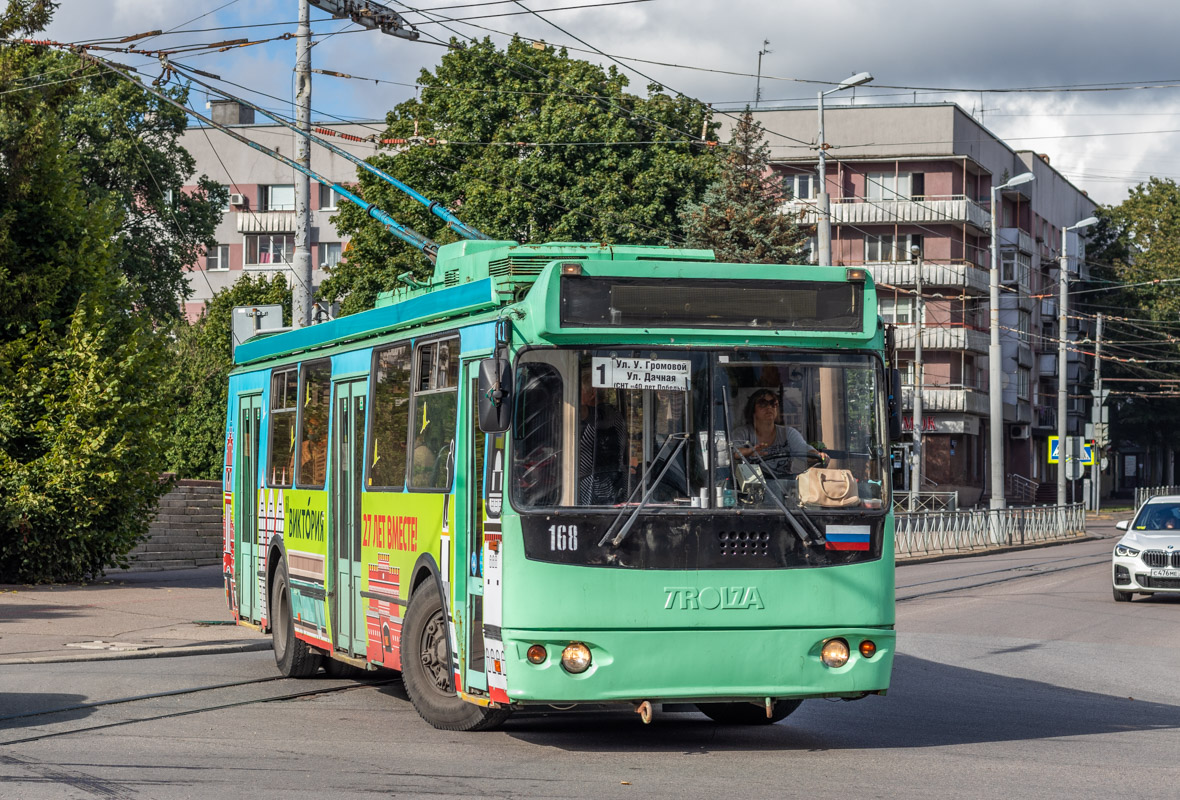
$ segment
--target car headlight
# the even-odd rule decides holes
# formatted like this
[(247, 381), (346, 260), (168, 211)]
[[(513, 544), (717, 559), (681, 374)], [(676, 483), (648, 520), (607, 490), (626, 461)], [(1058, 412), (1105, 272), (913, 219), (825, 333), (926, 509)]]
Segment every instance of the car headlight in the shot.
[(1115, 555), (1119, 557), (1134, 557), (1138, 555), (1140, 551), (1120, 543), (1115, 548)]

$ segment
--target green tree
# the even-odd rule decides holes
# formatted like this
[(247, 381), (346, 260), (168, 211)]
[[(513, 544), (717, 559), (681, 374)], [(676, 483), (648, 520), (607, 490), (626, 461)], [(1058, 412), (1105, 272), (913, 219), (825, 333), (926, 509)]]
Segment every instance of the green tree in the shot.
[(164, 385), (169, 407), (174, 409), (167, 445), (167, 461), (169, 468), (182, 478), (217, 479), (222, 470), (228, 395), (228, 375), (233, 365), (232, 336), (232, 310), (234, 306), (272, 304), (282, 304), (285, 322), (290, 323), (291, 292), (282, 275), (267, 276), (247, 274), (207, 302), (203, 314), (192, 324), (182, 323), (178, 328), (172, 351), (173, 368)]
[[(1180, 187), (1171, 179), (1152, 178), (1132, 189), (1124, 203), (1099, 209), (1099, 224), (1092, 229), (1087, 248), (1092, 290), (1076, 299), (1077, 308), (1085, 314), (1107, 313), (1104, 340), (1139, 341), (1135, 347), (1107, 347), (1105, 353), (1116, 358), (1103, 361), (1103, 378), (1120, 378), (1117, 389), (1147, 395), (1160, 392), (1160, 379), (1180, 378), (1180, 369), (1167, 361), (1180, 360), (1180, 346), (1166, 338), (1177, 334), (1163, 325), (1180, 319), (1180, 283), (1176, 283), (1176, 264), (1180, 262)], [(1111, 400), (1111, 439), (1180, 447), (1180, 427), (1160, 424), (1160, 420), (1174, 419), (1180, 412), (1180, 401), (1171, 398), (1116, 395)], [(1150, 320), (1146, 323), (1124, 323), (1120, 318)], [(1160, 362), (1150, 364), (1136, 363), (1130, 358)]]
[(791, 196), (784, 177), (771, 168), (769, 148), (764, 139), (763, 131), (747, 107), (736, 125), (729, 146), (725, 151), (720, 178), (710, 186), (701, 201), (685, 203), (682, 215), (689, 243), (693, 247), (713, 249), (718, 259), (726, 262), (783, 264), (798, 263), (804, 255), (808, 235), (790, 217), (779, 213), (778, 208)]
[[(375, 156), (371, 162), (461, 215), (464, 221), (494, 237), (524, 242), (559, 241), (682, 244), (677, 210), (684, 201), (698, 198), (715, 175), (715, 160), (696, 139), (706, 121), (701, 104), (650, 85), (647, 98), (626, 93), (626, 77), (551, 48), (539, 49), (514, 39), (503, 52), (487, 40), (448, 52), (434, 72), (422, 71), (420, 98), (402, 103), (388, 115), (385, 138), (410, 139), (416, 135), (438, 143), (413, 145)], [(338, 229), (353, 236), (347, 258), (321, 287), (321, 297), (343, 301), (344, 313), (371, 307), (378, 292), (396, 286), (396, 275), (409, 270), (424, 278), (431, 269), (421, 254), (396, 239), (356, 207), (346, 203), (336, 218)], [(443, 244), (458, 238), (424, 208), (366, 172), (358, 172), (360, 194), (413, 229)]]
[[(0, 284), (6, 288), (0, 296), (0, 580), (83, 580), (121, 562), (144, 533), (162, 491), (167, 410), (160, 389), (169, 370), (167, 348), (170, 320), (178, 315), (183, 269), (215, 225), (216, 196), (180, 201), (180, 224), (162, 225), (167, 188), (179, 197), (187, 162), (173, 147), (184, 118), (142, 101), (139, 91), (85, 71), (76, 56), (11, 42), (0, 48)], [(32, 33), (48, 21), (56, 4), (42, 0), (10, 0), (2, 31)]]

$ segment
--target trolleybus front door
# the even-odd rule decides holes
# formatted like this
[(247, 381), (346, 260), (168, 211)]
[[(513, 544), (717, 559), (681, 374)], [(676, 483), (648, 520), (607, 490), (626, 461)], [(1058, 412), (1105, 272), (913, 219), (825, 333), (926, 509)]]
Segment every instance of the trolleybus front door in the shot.
[(257, 571), (260, 565), (257, 551), (258, 531), (257, 506), (259, 441), (262, 405), (261, 395), (240, 396), (237, 424), (239, 449), (236, 493), (238, 498), (235, 506), (239, 517), (236, 521), (237, 540), (235, 544), (234, 577), (238, 593), (239, 618), (258, 621), (260, 617)]
[(331, 619), (335, 648), (363, 658), (366, 652), (366, 628), (363, 605), (360, 601), (361, 582), (361, 499), (366, 417), (367, 381), (359, 380), (336, 384), (333, 429), (333, 468), (332, 472), (333, 532), (331, 550), (334, 567), (335, 587), (330, 596)]

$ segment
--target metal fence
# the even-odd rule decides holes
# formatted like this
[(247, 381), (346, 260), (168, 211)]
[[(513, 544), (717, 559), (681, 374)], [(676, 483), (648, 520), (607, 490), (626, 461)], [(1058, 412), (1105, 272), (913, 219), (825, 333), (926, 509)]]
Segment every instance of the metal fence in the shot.
[(1140, 487), (1135, 489), (1135, 510), (1142, 506), (1146, 501), (1152, 497), (1163, 495), (1173, 495), (1180, 494), (1180, 486), (1159, 486), (1157, 487)]
[(896, 557), (907, 557), (968, 552), (1081, 537), (1085, 535), (1085, 513), (1082, 503), (1061, 506), (909, 513), (896, 513), (895, 551)]
[(911, 507), (914, 498), (912, 493), (898, 490), (894, 494), (894, 512), (935, 511), (953, 511), (958, 509), (958, 492), (919, 492), (916, 507)]

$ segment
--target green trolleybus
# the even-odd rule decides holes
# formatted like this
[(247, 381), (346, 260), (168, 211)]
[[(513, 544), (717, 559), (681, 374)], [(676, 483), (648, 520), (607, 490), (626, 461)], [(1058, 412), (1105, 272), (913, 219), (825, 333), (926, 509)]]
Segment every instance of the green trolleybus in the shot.
[(224, 477), (225, 575), (228, 604), (238, 622), (272, 634), (278, 668), (286, 676), (307, 676), (323, 665), (399, 669), (416, 711), (435, 727), (458, 730), (490, 729), (520, 706), (632, 703), (646, 721), (654, 704), (692, 704), (717, 721), (754, 724), (781, 720), (805, 698), (880, 695), (888, 688), (895, 644), (893, 531), (887, 458), (894, 386), (871, 278), (862, 268), (718, 264), (710, 251), (652, 247), (467, 240), (439, 247), (433, 280), (382, 295), (375, 309), (306, 328), (252, 337), (237, 346), (229, 386)]

